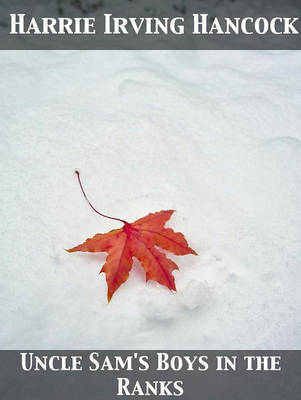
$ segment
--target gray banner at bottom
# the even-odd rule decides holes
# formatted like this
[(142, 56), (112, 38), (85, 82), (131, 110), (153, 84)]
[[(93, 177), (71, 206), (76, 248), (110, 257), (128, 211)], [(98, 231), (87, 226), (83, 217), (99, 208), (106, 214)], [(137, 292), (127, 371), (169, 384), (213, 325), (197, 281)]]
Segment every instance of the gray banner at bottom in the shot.
[(101, 350), (89, 351), (0, 351), (0, 400), (58, 400), (62, 399), (83, 400), (102, 400), (131, 398), (140, 399), (144, 396), (149, 399), (168, 398), (211, 400), (295, 400), (300, 399), (301, 387), (301, 351), (295, 351), (186, 351), (182, 350), (166, 351), (162, 350), (152, 351), (105, 351)]

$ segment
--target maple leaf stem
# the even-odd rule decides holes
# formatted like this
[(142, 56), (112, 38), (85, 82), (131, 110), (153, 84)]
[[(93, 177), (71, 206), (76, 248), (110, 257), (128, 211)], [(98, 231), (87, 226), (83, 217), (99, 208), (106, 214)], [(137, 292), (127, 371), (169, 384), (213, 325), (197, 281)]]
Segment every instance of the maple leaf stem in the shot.
[(106, 218), (119, 221), (125, 224), (125, 225), (129, 224), (125, 220), (109, 216), (101, 213), (97, 210), (95, 208), (90, 202), (88, 199), (86, 194), (83, 188), (80, 177), (80, 174), (78, 170), (75, 171), (75, 172), (77, 176), (80, 187), (83, 194), (85, 198), (89, 205), (93, 210), (95, 212), (101, 216)]

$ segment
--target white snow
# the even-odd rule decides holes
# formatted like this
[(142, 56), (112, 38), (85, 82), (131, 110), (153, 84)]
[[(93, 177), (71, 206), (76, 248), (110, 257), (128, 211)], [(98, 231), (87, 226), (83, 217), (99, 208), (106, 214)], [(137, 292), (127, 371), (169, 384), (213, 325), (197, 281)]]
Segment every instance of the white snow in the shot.
[[(96, 52), (12, 52), (1, 52), (0, 64), (1, 188), (1, 220), (0, 345), (2, 349), (93, 349), (293, 349), (300, 348), (301, 162), (301, 67), (301, 52), (260, 52), (256, 51), (184, 52)], [(150, 212), (173, 208), (177, 211), (168, 224), (184, 234), (199, 256), (170, 256), (181, 267), (175, 274), (178, 291), (175, 295), (152, 281), (146, 284), (142, 267), (136, 262), (128, 280), (107, 305), (105, 276), (98, 273), (105, 259), (105, 254), (68, 253), (64, 251), (97, 233), (120, 227), (118, 223), (100, 217), (93, 213), (82, 196), (74, 173), (78, 168), (89, 198), (101, 212), (132, 221)]]

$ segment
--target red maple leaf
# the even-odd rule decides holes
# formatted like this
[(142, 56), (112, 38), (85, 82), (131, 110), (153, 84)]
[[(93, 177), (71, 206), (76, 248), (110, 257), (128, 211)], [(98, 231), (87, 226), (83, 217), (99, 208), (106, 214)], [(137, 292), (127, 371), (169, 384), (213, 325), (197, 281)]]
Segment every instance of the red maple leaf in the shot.
[(155, 247), (156, 246), (178, 255), (192, 254), (197, 255), (195, 251), (189, 247), (187, 242), (183, 234), (164, 227), (165, 224), (173, 214), (174, 210), (165, 210), (150, 214), (130, 224), (124, 220), (107, 216), (98, 212), (88, 200), (81, 183), (79, 172), (75, 170), (82, 191), (89, 204), (95, 212), (104, 217), (120, 221), (125, 225), (120, 229), (116, 229), (104, 234), (99, 233), (93, 237), (88, 239), (83, 243), (66, 251), (73, 252), (79, 251), (86, 252), (107, 252), (108, 254), (106, 261), (100, 272), (105, 272), (108, 289), (108, 300), (109, 302), (115, 292), (128, 278), (133, 262), (133, 257), (136, 257), (140, 262), (146, 273), (146, 281), (153, 280), (167, 287), (171, 290), (176, 291), (175, 281), (172, 272), (179, 268), (174, 262), (166, 257), (166, 255)]

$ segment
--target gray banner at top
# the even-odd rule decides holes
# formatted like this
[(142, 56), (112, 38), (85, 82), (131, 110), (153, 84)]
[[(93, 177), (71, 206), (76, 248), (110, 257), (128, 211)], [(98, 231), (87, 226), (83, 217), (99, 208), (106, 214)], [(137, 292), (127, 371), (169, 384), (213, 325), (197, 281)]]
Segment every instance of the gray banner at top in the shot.
[(282, 50), (301, 49), (300, 30), (300, 0), (277, 1), (271, 0), (131, 0), (56, 0), (51, 2), (44, 0), (27, 2), (19, 0), (0, 0), (0, 49), (29, 50), (41, 49), (62, 50), (87, 49), (112, 49), (135, 50), (150, 49), (154, 50), (167, 49), (179, 50), (210, 49), (217, 50), (250, 49)]

